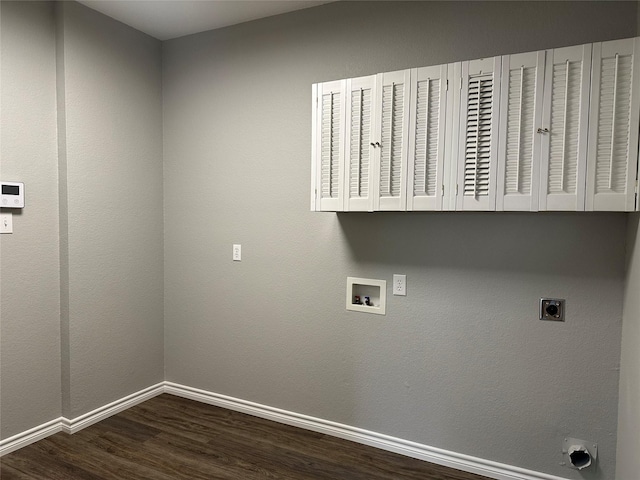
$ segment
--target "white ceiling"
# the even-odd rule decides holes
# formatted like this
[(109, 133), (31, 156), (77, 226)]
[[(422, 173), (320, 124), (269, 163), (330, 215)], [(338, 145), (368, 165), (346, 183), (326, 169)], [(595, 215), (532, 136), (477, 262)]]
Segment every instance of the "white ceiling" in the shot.
[(166, 40), (186, 35), (223, 27), (315, 6), (333, 1), (332, 0), (143, 0), (78, 0), (83, 4), (89, 7), (160, 40)]

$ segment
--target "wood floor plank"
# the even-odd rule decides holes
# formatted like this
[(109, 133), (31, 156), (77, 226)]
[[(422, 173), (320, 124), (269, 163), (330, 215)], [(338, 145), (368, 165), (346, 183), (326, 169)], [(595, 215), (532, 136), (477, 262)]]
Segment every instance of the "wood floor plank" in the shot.
[[(233, 415), (234, 412), (219, 408), (198, 404), (182, 410), (186, 427), (192, 423), (215, 425), (217, 429), (224, 432), (224, 440), (228, 443), (230, 438), (236, 437), (237, 449), (247, 449), (251, 446), (258, 446), (260, 450), (269, 449), (276, 440), (278, 446), (283, 446), (299, 455), (308, 457), (308, 461), (317, 465), (330, 464), (336, 465), (326, 478), (338, 478), (336, 472), (346, 464), (354, 470), (360, 469), (367, 479), (388, 478), (397, 478), (398, 471), (403, 470), (402, 474), (406, 479), (412, 473), (404, 456), (402, 464), (393, 465), (394, 461), (374, 462), (372, 456), (379, 456), (382, 451), (371, 449), (369, 455), (355, 455), (353, 449), (340, 448), (342, 440), (322, 434), (280, 424), (254, 417)], [(276, 452), (276, 458), (282, 458), (287, 451), (279, 448)], [(416, 470), (419, 474), (422, 469), (422, 462), (415, 460)], [(319, 478), (320, 473), (316, 466), (315, 478)]]
[[(5, 463), (3, 460), (0, 472), (0, 478), (15, 478), (25, 480), (31, 479), (64, 480), (72, 479), (87, 480), (101, 480), (102, 477), (83, 468), (79, 465), (56, 456), (49, 447), (49, 442), (45, 439), (33, 445), (24, 448), (19, 451), (20, 455), (15, 455), (10, 464), (6, 465), (9, 471), (5, 468)], [(66, 435), (61, 433), (56, 435)]]
[[(312, 471), (309, 478), (326, 478), (330, 479), (341, 478), (349, 473), (352, 478), (361, 477), (371, 480), (390, 478), (397, 478), (399, 470), (404, 470), (401, 474), (406, 478), (410, 478), (411, 470), (405, 465), (396, 468), (382, 467), (383, 462), (373, 463), (371, 456), (354, 455), (352, 450), (345, 450), (336, 445), (332, 438), (325, 435), (275, 423), (267, 420), (241, 415), (235, 415), (231, 412), (217, 407), (192, 405), (186, 409), (183, 403), (175, 403), (183, 408), (175, 414), (181, 413), (183, 423), (169, 431), (173, 437), (180, 436), (183, 429), (190, 430), (198, 425), (215, 425), (216, 429), (222, 432), (222, 443), (209, 440), (209, 444), (215, 445), (217, 451), (237, 452), (248, 452), (243, 455), (250, 455), (255, 451), (265, 454), (270, 451), (271, 457), (265, 459), (253, 458), (252, 462), (266, 466), (270, 464), (281, 463), (289, 457), (299, 457), (301, 461), (294, 469), (294, 478), (300, 478), (304, 465), (311, 465)], [(281, 464), (277, 467), (282, 470), (288, 467)], [(422, 469), (416, 468), (416, 473), (420, 474)], [(322, 468), (329, 469), (323, 473)], [(291, 451), (296, 455), (288, 455)], [(346, 472), (345, 467), (351, 469)]]
[[(181, 462), (191, 473), (187, 478), (241, 478), (252, 479), (285, 478), (280, 473), (276, 475), (262, 465), (253, 461), (250, 455), (243, 451), (216, 448), (203, 444), (191, 442), (176, 435), (162, 434), (148, 443), (148, 448), (152, 450), (165, 451), (171, 462)], [(271, 465), (273, 470), (280, 470), (275, 466)]]
[[(360, 472), (356, 469), (333, 462), (325, 461), (319, 461), (315, 455), (298, 451), (294, 452), (276, 444), (251, 444), (236, 437), (228, 437), (223, 440), (211, 442), (206, 446), (206, 451), (223, 456), (239, 468), (244, 469), (246, 478), (266, 478), (265, 472), (274, 471), (279, 472), (277, 478), (290, 479), (324, 479), (347, 478), (347, 472), (349, 478), (366, 478), (370, 480), (378, 480), (377, 476)], [(186, 443), (177, 441), (175, 436), (167, 436), (163, 434), (157, 440), (166, 440), (175, 449), (180, 449), (183, 455), (189, 455), (195, 453), (193, 447)], [(200, 453), (205, 451), (202, 446), (198, 446)]]
[(4, 480), (150, 480), (400, 480), (488, 480), (483, 477), (395, 454), (323, 434), (282, 424), (175, 396), (164, 394), (128, 409), (72, 435), (59, 433), (0, 458), (0, 476)]
[[(73, 437), (61, 433), (59, 437), (46, 439), (41, 442), (37, 442), (34, 446), (41, 454), (41, 458), (46, 455), (77, 467), (92, 472), (102, 480), (120, 480), (124, 479), (137, 480), (147, 480), (151, 478), (162, 480), (172, 480), (171, 476), (160, 471), (155, 471), (143, 465), (120, 458), (107, 448), (99, 448), (90, 442), (79, 442)], [(137, 445), (128, 445), (132, 449), (136, 449)]]
[(39, 480), (28, 472), (22, 472), (17, 468), (11, 465), (2, 465), (0, 476), (3, 480)]

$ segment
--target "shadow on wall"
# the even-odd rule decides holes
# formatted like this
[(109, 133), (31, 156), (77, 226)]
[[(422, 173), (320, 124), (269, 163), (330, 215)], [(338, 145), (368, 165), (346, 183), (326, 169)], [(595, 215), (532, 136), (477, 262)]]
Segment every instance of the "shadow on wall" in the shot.
[(395, 266), (439, 267), (481, 270), (515, 271), (523, 273), (541, 274), (619, 277), (623, 274), (626, 230), (626, 218), (624, 213), (551, 213), (411, 212), (388, 212), (362, 213), (337, 213), (340, 226), (348, 243), (352, 259), (359, 264), (387, 264)]
[(640, 254), (640, 252), (635, 253), (634, 250), (636, 243), (637, 236), (640, 226), (640, 213), (636, 213), (629, 214), (628, 219), (627, 234), (628, 232), (627, 243), (627, 266), (629, 266), (634, 253), (636, 254)]

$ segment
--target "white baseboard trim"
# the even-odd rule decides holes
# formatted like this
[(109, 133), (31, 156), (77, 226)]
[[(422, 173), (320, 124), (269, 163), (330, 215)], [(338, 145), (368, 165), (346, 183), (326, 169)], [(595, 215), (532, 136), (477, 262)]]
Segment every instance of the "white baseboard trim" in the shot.
[(164, 393), (164, 382), (162, 382), (130, 395), (87, 413), (71, 420), (62, 417), (62, 430), (67, 433), (72, 434), (77, 432), (91, 425), (107, 418), (131, 407)]
[(62, 431), (71, 434), (75, 433), (80, 430), (122, 411), (156, 396), (164, 393), (164, 381), (159, 384), (149, 387), (73, 419), (69, 419), (62, 417), (50, 421), (46, 423), (21, 433), (0, 441), (0, 457), (54, 434)]
[(60, 418), (53, 420), (8, 438), (4, 440), (0, 441), (0, 457), (54, 434), (62, 431), (62, 416)]
[(338, 423), (283, 410), (170, 382), (165, 382), (165, 392), (174, 395), (248, 414), (285, 424), (341, 438), (418, 459), (499, 480), (568, 480), (564, 478), (546, 474), (441, 449)]
[(499, 480), (568, 480), (563, 478), (445, 450), (334, 422), (272, 407), (170, 382), (163, 382), (142, 390), (71, 420), (61, 417), (1, 441), (0, 442), (0, 457), (4, 455), (61, 431), (72, 434), (122, 411), (161, 394), (166, 393), (221, 407), (312, 431), (318, 432), (414, 458)]

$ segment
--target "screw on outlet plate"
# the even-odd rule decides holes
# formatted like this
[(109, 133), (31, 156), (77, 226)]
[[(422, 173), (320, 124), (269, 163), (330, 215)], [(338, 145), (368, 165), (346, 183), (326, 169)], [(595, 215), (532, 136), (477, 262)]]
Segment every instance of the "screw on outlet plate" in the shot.
[(539, 318), (540, 320), (557, 321), (561, 321), (561, 322), (565, 320), (565, 299), (560, 299), (540, 298)]

